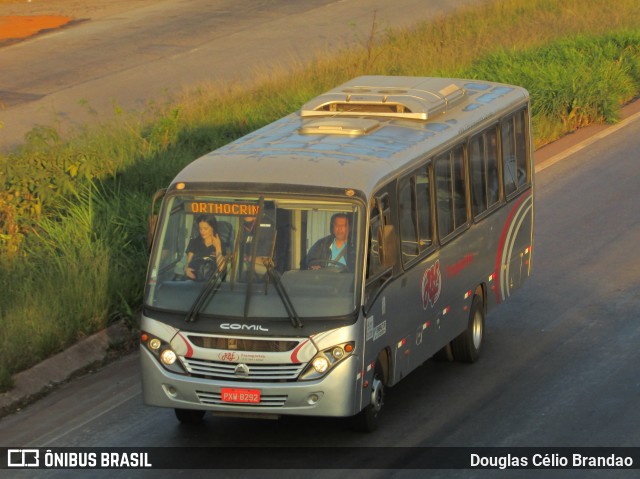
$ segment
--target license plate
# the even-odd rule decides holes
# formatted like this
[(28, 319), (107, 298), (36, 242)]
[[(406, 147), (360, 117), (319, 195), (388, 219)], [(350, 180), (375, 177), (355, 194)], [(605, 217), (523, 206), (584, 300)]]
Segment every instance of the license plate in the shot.
[(260, 403), (260, 399), (261, 395), (260, 390), (254, 389), (247, 389), (225, 388), (221, 388), (221, 398), (223, 402), (234, 403)]

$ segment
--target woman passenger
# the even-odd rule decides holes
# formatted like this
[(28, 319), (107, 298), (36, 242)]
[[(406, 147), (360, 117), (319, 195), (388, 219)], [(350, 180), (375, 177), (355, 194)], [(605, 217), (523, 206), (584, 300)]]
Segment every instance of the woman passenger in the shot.
[(202, 215), (196, 218), (196, 223), (198, 224), (199, 236), (192, 239), (189, 243), (186, 251), (187, 257), (186, 265), (184, 269), (185, 275), (192, 280), (206, 280), (215, 269), (214, 265), (219, 266), (224, 254), (220, 238), (217, 232), (217, 223), (215, 217)]

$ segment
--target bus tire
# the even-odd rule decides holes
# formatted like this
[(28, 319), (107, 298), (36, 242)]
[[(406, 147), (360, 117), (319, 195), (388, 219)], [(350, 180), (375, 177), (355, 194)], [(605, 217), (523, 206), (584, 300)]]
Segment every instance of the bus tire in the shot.
[(433, 358), (435, 361), (444, 362), (453, 362), (454, 358), (452, 347), (452, 343), (450, 341), (434, 355)]
[(197, 424), (201, 423), (205, 415), (205, 411), (201, 410), (181, 409), (175, 408), (175, 414), (177, 418), (181, 423), (186, 424)]
[(469, 316), (468, 325), (464, 332), (463, 332), (451, 342), (454, 359), (461, 362), (474, 363), (479, 359), (484, 339), (484, 325), (485, 327), (484, 309), (482, 299), (476, 295), (472, 301)]
[(366, 391), (371, 394), (371, 402), (359, 413), (353, 417), (353, 421), (355, 429), (362, 432), (374, 432), (379, 426), (380, 417), (384, 406), (386, 392), (386, 388), (384, 382), (384, 377), (382, 367), (379, 359), (376, 363), (370, 389)]

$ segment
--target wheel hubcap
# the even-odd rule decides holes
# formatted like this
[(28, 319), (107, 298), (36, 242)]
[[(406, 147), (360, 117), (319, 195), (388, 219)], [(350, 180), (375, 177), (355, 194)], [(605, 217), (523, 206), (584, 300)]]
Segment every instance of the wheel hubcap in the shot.
[(474, 317), (473, 327), (472, 334), (473, 343), (476, 350), (480, 348), (482, 340), (482, 330), (483, 326), (482, 321), (482, 317), (481, 312), (477, 311)]
[(371, 404), (374, 410), (377, 412), (381, 410), (384, 402), (384, 388), (382, 382), (378, 377), (374, 377), (373, 382), (371, 396)]

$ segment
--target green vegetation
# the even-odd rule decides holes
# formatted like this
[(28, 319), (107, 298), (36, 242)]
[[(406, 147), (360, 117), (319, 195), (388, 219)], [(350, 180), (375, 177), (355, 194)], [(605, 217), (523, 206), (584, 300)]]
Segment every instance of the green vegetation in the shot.
[(262, 73), (251, 88), (204, 86), (152, 111), (148, 122), (122, 114), (110, 125), (84, 132), (67, 141), (60, 139), (54, 128), (34, 128), (21, 149), (0, 159), (0, 262), (0, 389), (10, 387), (11, 376), (117, 319), (128, 318), (133, 326), (141, 300), (146, 264), (146, 216), (154, 190), (167, 185), (180, 168), (199, 156), (298, 108), (305, 100), (354, 76), (365, 74), (478, 77), (523, 85), (531, 91), (537, 146), (591, 122), (615, 120), (620, 106), (639, 95), (640, 87), (640, 3), (636, 0), (609, 2), (598, 0), (500, 0), (487, 6), (465, 10), (409, 30), (391, 30), (364, 40), (362, 46), (315, 59), (311, 66), (274, 73)]

